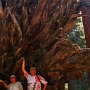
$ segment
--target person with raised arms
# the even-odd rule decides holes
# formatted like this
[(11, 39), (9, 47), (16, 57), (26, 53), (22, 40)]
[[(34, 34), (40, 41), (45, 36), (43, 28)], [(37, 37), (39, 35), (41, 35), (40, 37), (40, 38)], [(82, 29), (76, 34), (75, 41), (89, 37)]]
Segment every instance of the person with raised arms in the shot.
[(26, 59), (22, 58), (22, 62), (23, 60), (22, 65), (22, 70), (23, 72), (25, 77), (26, 77), (28, 85), (27, 88), (27, 90), (41, 90), (41, 82), (43, 85), (43, 90), (46, 90), (47, 85), (47, 81), (41, 76), (40, 75), (36, 75), (36, 69), (34, 67), (30, 68), (30, 73), (28, 73), (25, 69), (25, 60)]

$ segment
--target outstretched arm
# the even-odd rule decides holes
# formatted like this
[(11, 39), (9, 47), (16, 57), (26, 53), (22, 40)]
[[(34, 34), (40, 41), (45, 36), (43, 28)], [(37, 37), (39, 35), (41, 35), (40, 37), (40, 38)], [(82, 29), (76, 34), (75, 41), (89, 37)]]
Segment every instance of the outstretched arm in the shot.
[(0, 80), (0, 82), (4, 84), (4, 85), (8, 90), (8, 85), (2, 80)]
[(26, 70), (25, 69), (25, 60), (26, 59), (22, 58), (23, 62), (22, 63), (22, 70), (24, 74), (24, 75), (27, 79), (28, 75), (28, 74)]

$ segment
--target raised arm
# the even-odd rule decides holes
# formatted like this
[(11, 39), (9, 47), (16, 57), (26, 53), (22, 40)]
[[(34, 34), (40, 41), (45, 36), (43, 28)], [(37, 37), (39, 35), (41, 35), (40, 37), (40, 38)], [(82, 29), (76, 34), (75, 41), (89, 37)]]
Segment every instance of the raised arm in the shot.
[(26, 59), (22, 58), (22, 62), (23, 60), (22, 65), (22, 70), (24, 74), (24, 75), (27, 79), (28, 75), (28, 74), (26, 70), (25, 69), (25, 60)]
[(2, 82), (4, 86), (8, 89), (8, 86), (4, 81), (0, 80), (1, 84)]

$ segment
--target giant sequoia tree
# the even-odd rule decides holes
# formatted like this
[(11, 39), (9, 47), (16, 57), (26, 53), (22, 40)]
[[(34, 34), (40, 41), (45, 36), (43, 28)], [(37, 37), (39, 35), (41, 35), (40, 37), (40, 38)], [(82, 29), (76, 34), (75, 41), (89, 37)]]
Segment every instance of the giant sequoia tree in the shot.
[(0, 79), (5, 79), (8, 83), (8, 79), (10, 75), (10, 74), (14, 73), (18, 75), (20, 81), (23, 83), (25, 82), (21, 68), (21, 65), (22, 61), (21, 57), (24, 57), (26, 60), (26, 68), (29, 72), (29, 68), (33, 66), (36, 67), (38, 73), (45, 77), (48, 82), (48, 90), (64, 90), (64, 85), (65, 83), (70, 81), (71, 80), (76, 80), (82, 78), (83, 75), (85, 71), (89, 66), (90, 50), (85, 49), (81, 49), (78, 45), (74, 44), (71, 40), (67, 39), (67, 35), (75, 25), (78, 17), (83, 15), (78, 14), (82, 7), (86, 7), (88, 5), (83, 1), (85, 0), (78, 0), (80, 1), (74, 0), (5, 0), (7, 1), (2, 0), (3, 4), (2, 5), (0, 1), (0, 65)]

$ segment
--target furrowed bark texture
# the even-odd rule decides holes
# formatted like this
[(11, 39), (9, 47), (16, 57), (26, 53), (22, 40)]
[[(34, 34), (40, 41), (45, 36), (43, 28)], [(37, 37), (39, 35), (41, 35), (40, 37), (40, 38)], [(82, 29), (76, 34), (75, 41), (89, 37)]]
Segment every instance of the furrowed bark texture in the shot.
[[(82, 49), (77, 45), (67, 38), (68, 34), (75, 25), (77, 20), (77, 17), (81, 15), (78, 14), (83, 5), (83, 0), (78, 1), (76, 0), (21, 0), (17, 0), (11, 1), (13, 0), (7, 0), (5, 8), (2, 9), (2, 4), (0, 7), (0, 35), (0, 58), (1, 70), (0, 68), (1, 75), (0, 77), (2, 80), (5, 75), (5, 79), (8, 83), (8, 79), (11, 74), (14, 73), (16, 74), (26, 90), (25, 85), (25, 79), (22, 72), (21, 67), (22, 62), (21, 57), (24, 57), (26, 60), (26, 70), (29, 71), (29, 68), (33, 66), (37, 68), (37, 74), (39, 74), (43, 76), (48, 82), (48, 90), (64, 90), (64, 85), (71, 80), (74, 80), (81, 79), (84, 74), (86, 69), (90, 67), (89, 66), (90, 60), (89, 62), (90, 54), (89, 55), (90, 51), (89, 49)], [(2, 90), (4, 90), (2, 84), (1, 86)]]

